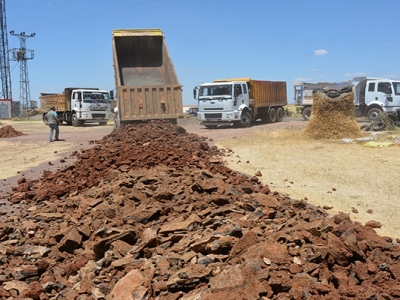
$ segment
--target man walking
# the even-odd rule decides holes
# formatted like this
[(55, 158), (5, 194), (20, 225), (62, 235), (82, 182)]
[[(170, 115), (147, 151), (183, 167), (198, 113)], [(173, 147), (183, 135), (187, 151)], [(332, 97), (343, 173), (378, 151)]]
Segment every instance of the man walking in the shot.
[(58, 117), (56, 111), (55, 113), (55, 108), (53, 105), (51, 108), (50, 106), (50, 110), (45, 116), (45, 121), (46, 123), (49, 127), (50, 128), (49, 139), (50, 142), (53, 142), (53, 131), (55, 131), (55, 137), (54, 141), (59, 141), (59, 125), (61, 125), (61, 122)]

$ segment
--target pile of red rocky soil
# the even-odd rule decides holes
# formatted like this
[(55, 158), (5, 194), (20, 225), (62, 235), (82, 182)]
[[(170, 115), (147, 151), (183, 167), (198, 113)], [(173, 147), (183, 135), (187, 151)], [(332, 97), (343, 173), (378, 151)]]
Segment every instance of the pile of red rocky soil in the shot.
[(5, 217), (0, 226), (0, 298), (5, 299), (166, 299), (170, 300), (213, 299), (395, 299), (400, 298), (400, 249), (398, 244), (387, 237), (378, 236), (373, 229), (351, 221), (346, 213), (330, 217), (322, 208), (309, 206), (305, 201), (286, 198), (262, 185), (258, 176), (249, 177), (230, 170), (222, 162), (223, 155), (233, 155), (231, 150), (216, 149), (206, 138), (187, 133), (183, 128), (169, 123), (156, 121), (145, 124), (130, 125), (115, 130), (87, 150), (74, 153), (77, 158), (73, 164), (54, 173), (46, 172), (37, 181), (29, 181), (22, 177), (8, 200), (25, 208), (22, 215)]
[(5, 125), (7, 126), (0, 127), (0, 138), (9, 138), (21, 136), (26, 134), (23, 133), (18, 131), (15, 129), (10, 125)]

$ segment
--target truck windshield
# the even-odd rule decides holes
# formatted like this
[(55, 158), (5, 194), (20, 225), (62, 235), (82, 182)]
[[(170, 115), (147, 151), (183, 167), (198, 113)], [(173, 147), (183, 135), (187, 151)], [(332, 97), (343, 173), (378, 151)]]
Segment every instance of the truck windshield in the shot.
[(100, 102), (106, 102), (110, 100), (109, 95), (108, 93), (96, 92), (83, 92), (83, 100), (85, 103)]
[(232, 96), (232, 86), (230, 85), (213, 85), (211, 86), (201, 86), (200, 89), (199, 93), (199, 97), (204, 96)]

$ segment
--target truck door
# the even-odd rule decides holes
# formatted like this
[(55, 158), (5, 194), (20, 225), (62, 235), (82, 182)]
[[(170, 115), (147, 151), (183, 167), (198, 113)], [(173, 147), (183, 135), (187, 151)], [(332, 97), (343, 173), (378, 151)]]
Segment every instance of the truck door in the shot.
[(81, 92), (75, 91), (72, 94), (71, 105), (71, 109), (74, 108), (80, 109), (82, 106), (82, 100), (81, 102), (82, 97)]
[(392, 106), (393, 98), (393, 91), (391, 83), (386, 81), (382, 81), (378, 82), (368, 82), (366, 87), (365, 102), (367, 106), (371, 104), (371, 103), (375, 103), (386, 106)]
[(379, 82), (377, 88), (377, 97), (380, 99), (382, 99), (382, 101), (385, 105), (386, 106), (391, 106), (391, 102), (393, 101), (393, 94), (392, 87), (390, 82)]
[(377, 101), (379, 99), (376, 97), (375, 96), (376, 92), (375, 91), (375, 86), (376, 86), (375, 82), (368, 82), (366, 86), (365, 99), (365, 103), (367, 106), (371, 104), (371, 103), (375, 101), (375, 97)]
[(294, 91), (294, 96), (295, 104), (301, 104), (303, 103), (302, 94), (302, 86), (300, 85), (295, 85), (294, 87), (295, 93)]
[(400, 105), (400, 82), (392, 82), (393, 86), (393, 100), (390, 105), (394, 107), (399, 107)]
[[(245, 95), (243, 90), (243, 86), (240, 84), (234, 84), (234, 105), (235, 107), (239, 107), (241, 104), (245, 103)], [(246, 88), (246, 92), (247, 94), (247, 90)]]

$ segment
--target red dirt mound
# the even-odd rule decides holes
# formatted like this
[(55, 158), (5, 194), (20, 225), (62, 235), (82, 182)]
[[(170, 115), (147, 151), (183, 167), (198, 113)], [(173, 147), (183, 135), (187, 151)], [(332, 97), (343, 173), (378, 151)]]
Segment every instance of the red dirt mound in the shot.
[(23, 215), (10, 217), (0, 225), (0, 260), (1, 296), (40, 299), (284, 299), (395, 299), (400, 297), (399, 268), (400, 247), (388, 238), (378, 236), (373, 229), (353, 222), (344, 213), (331, 218), (321, 209), (274, 194), (255, 177), (250, 178), (236, 173), (224, 166), (220, 157), (230, 153), (208, 145), (207, 139), (187, 132), (181, 127), (164, 122), (157, 121), (116, 129), (90, 149), (76, 154), (79, 160), (57, 173), (47, 173), (36, 181), (28, 181), (23, 178), (8, 199), (26, 207)]
[(27, 135), (23, 133), (16, 130), (10, 125), (7, 125), (0, 128), (0, 138), (9, 138), (21, 136), (25, 135)]

